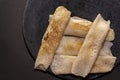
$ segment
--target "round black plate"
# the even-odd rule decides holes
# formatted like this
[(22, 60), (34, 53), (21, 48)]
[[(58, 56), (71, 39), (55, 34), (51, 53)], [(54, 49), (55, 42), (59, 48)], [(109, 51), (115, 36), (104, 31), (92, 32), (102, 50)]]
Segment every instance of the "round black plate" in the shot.
[[(117, 66), (119, 64), (120, 60), (120, 25), (120, 4), (119, 0), (28, 0), (26, 6), (24, 15), (24, 19), (23, 34), (26, 46), (28, 49), (30, 54), (34, 61), (35, 61), (42, 37), (47, 27), (48, 23), (49, 14), (53, 14), (53, 13), (58, 6), (64, 6), (72, 12), (72, 16), (77, 16), (93, 21), (99, 12), (100, 13), (101, 13), (103, 17), (107, 20), (111, 20), (111, 26), (115, 31), (115, 40), (113, 41), (114, 45), (113, 44), (112, 51), (113, 55), (117, 57), (117, 60), (115, 66)], [(72, 80), (82, 80), (82, 78), (81, 77), (77, 77), (72, 75), (60, 75), (56, 77), (59, 77), (63, 79)], [(100, 77), (101, 76), (106, 74), (90, 74), (84, 79), (88, 79), (88, 80)], [(50, 72), (52, 71), (48, 70), (49, 73), (52, 73)]]

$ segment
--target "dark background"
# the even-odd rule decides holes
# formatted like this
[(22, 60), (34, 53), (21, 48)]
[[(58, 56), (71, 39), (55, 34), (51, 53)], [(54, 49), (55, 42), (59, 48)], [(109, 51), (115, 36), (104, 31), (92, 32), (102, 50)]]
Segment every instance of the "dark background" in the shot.
[[(54, 77), (46, 73), (40, 72), (35, 72), (34, 69), (34, 62), (30, 56), (24, 43), (23, 37), (22, 35), (23, 19), (23, 15), (24, 9), (26, 2), (26, 0), (0, 0), (0, 80), (61, 80), (59, 79)], [(117, 69), (113, 70), (110, 74), (106, 75), (101, 78), (97, 79), (98, 80), (116, 80), (120, 79), (120, 66), (118, 66)]]

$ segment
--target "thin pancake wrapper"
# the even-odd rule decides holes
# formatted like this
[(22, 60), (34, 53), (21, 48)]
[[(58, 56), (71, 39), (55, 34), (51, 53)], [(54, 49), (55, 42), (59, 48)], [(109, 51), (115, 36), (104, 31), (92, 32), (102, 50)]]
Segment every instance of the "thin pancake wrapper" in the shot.
[(85, 38), (81, 38), (69, 36), (63, 36), (62, 40), (61, 40), (59, 45), (56, 51), (56, 54), (61, 55), (65, 55), (76, 56), (78, 54), (79, 50), (83, 43), (84, 39)]
[[(83, 38), (79, 38), (67, 36), (64, 36), (61, 41), (59, 46), (57, 50), (58, 50), (59, 53), (56, 52), (56, 54), (53, 60), (51, 67), (51, 69), (53, 73), (58, 75), (59, 74), (71, 74), (71, 71), (72, 65), (74, 61), (77, 57), (78, 51), (82, 44), (84, 40)], [(99, 55), (93, 66), (92, 71), (91, 69), (90, 73), (100, 73), (107, 72), (111, 71), (114, 65), (116, 58), (117, 57), (112, 56), (112, 54), (110, 48), (111, 48), (113, 44), (110, 42), (105, 42), (101, 50), (100, 51)], [(80, 41), (80, 45), (76, 46), (78, 47), (74, 46), (73, 48), (73, 44), (78, 44)], [(71, 49), (73, 50), (69, 50), (69, 46)], [(68, 50), (67, 48), (68, 46)], [(60, 51), (62, 52), (59, 52)]]
[[(92, 22), (88, 20), (78, 17), (71, 17), (69, 22), (65, 30), (64, 35), (68, 35), (73, 36), (83, 37), (84, 38), (87, 34), (90, 28), (91, 28)], [(114, 39), (114, 34), (115, 36), (114, 31), (113, 29), (110, 29), (107, 35), (106, 40), (107, 41), (113, 41)]]
[[(57, 75), (62, 74), (72, 74), (72, 71), (71, 73), (72, 66), (74, 62), (77, 57), (78, 56), (74, 56), (60, 55), (55, 55), (54, 59), (51, 65), (51, 69), (53, 73)], [(116, 59), (116, 57), (111, 56), (107, 55), (105, 56), (99, 56), (93, 67), (90, 72), (91, 73), (103, 73), (108, 72), (112, 70)]]
[(61, 39), (62, 39), (63, 33), (65, 29), (67, 24), (68, 24), (70, 17), (71, 12), (67, 10), (67, 9), (62, 6), (61, 6), (59, 7), (58, 7), (53, 15), (52, 19), (50, 21), (47, 29), (43, 37), (40, 49), (39, 50), (37, 58), (35, 64), (35, 68), (37, 69), (44, 70), (44, 71), (48, 68), (52, 61), (54, 56), (54, 54), (59, 44)]
[(93, 24), (92, 24), (90, 29), (87, 35), (86, 36), (86, 37), (82, 46), (81, 47), (81, 48), (75, 61), (72, 66), (72, 70), (71, 70), (74, 75), (79, 76), (86, 77), (91, 70), (93, 66), (93, 65), (96, 60), (98, 56), (98, 54), (106, 37), (108, 32), (110, 28), (110, 21), (106, 21), (102, 18), (100, 14), (99, 14), (95, 20), (94, 20)]

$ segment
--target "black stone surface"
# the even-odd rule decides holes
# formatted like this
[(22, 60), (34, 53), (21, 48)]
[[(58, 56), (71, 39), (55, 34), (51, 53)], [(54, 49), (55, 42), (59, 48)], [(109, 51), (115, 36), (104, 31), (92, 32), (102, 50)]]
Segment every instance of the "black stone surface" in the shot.
[[(45, 31), (48, 24), (48, 22), (49, 14), (53, 14), (54, 10), (55, 12), (56, 7), (60, 6), (64, 6), (69, 9), (72, 13), (72, 16), (79, 16), (83, 18), (85, 18), (89, 20), (93, 21), (99, 12), (106, 20), (111, 20), (111, 25), (112, 27), (115, 31), (116, 36), (114, 42), (113, 42), (114, 44), (112, 48), (112, 52), (116, 57), (117, 55), (117, 60), (116, 64), (119, 64), (120, 58), (119, 49), (118, 49), (120, 41), (119, 35), (120, 31), (120, 28), (118, 26), (120, 25), (118, 21), (120, 20), (119, 11), (120, 13), (120, 2), (119, 4), (117, 0), (112, 1), (114, 0), (105, 1), (103, 0), (69, 0), (45, 0), (47, 1), (39, 0), (29, 0), (26, 7), (24, 18), (24, 26), (23, 30), (25, 41), (29, 51), (30, 51), (30, 54), (33, 59), (34, 60), (35, 60), (40, 44), (42, 37)], [(72, 75), (61, 75), (58, 77), (62, 77), (64, 79), (74, 80), (78, 80), (82, 79), (81, 77), (77, 77)], [(92, 74), (87, 76), (86, 79), (93, 79), (105, 74)]]
[[(55, 78), (57, 77), (53, 76), (47, 72), (35, 71), (34, 70), (34, 61), (29, 54), (28, 50), (26, 49), (26, 45), (25, 45), (22, 32), (23, 26), (23, 13), (25, 5), (27, 0), (0, 0), (0, 80), (62, 80), (64, 79)], [(119, 0), (113, 0), (115, 1), (107, 0), (102, 2), (104, 3), (105, 5), (107, 1), (108, 2), (112, 4), (111, 7), (108, 9), (114, 9), (112, 8), (113, 6), (115, 10), (113, 10), (114, 15), (113, 15), (114, 17), (112, 21), (112, 25), (115, 30), (116, 34), (116, 38), (114, 42), (115, 44), (112, 49), (112, 53), (113, 52), (115, 56), (119, 57), (119, 51), (120, 49), (119, 44), (120, 46), (119, 39), (119, 21), (120, 23), (119, 16)], [(99, 78), (95, 79), (96, 80), (119, 80), (120, 78), (120, 66), (119, 66), (115, 68), (114, 69), (114, 70), (106, 75), (103, 76)], [(87, 18), (86, 16), (81, 16), (80, 14), (80, 17)], [(92, 18), (89, 20), (93, 20)], [(91, 4), (94, 4), (94, 0), (93, 3)], [(87, 1), (90, 2), (92, 1)], [(97, 14), (94, 16), (95, 17)], [(62, 0), (58, 0), (60, 1)], [(29, 34), (31, 34), (30, 32)], [(85, 80), (84, 78), (83, 80)], [(111, 18), (110, 19), (111, 21)]]
[[(116, 65), (115, 67), (119, 64), (120, 60), (120, 54), (119, 50), (120, 46), (120, 27), (119, 29), (120, 23), (119, 24), (120, 16), (120, 4), (119, 0), (99, 0), (45, 0), (47, 1), (41, 0), (29, 0), (27, 4), (25, 9), (24, 20), (24, 24), (23, 31), (24, 37), (26, 44), (27, 47), (33, 60), (35, 60), (40, 44), (42, 37), (47, 27), (48, 23), (49, 14), (53, 14), (54, 10), (55, 12), (56, 7), (60, 6), (64, 6), (72, 12), (72, 16), (77, 16), (93, 21), (99, 12), (106, 20), (111, 20), (111, 29), (112, 27), (115, 31), (115, 39), (113, 43), (114, 43), (113, 48), (112, 46), (112, 51), (113, 55), (117, 57), (117, 61), (115, 65)], [(72, 75), (60, 75), (57, 77), (63, 78), (61, 79), (76, 80), (80, 80), (84, 79), (81, 77), (77, 77)], [(88, 80), (97, 78), (102, 76), (108, 74), (108, 73), (104, 74), (92, 74), (88, 75), (85, 79)], [(47, 71), (51, 73), (51, 71), (49, 70)]]

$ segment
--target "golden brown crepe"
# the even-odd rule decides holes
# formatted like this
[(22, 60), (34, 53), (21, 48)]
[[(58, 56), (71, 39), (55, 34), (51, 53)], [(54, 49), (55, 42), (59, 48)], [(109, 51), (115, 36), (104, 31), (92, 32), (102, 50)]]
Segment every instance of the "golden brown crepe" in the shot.
[(70, 16), (71, 12), (67, 10), (67, 9), (62, 6), (58, 7), (52, 17), (52, 18), (49, 23), (48, 27), (43, 37), (42, 41), (38, 54), (35, 64), (35, 68), (37, 69), (44, 70), (44, 71), (48, 68), (52, 61), (54, 56), (55, 51), (59, 44), (61, 39), (62, 39), (63, 33), (70, 18)]
[(72, 70), (71, 70), (74, 75), (79, 76), (86, 77), (91, 70), (94, 64), (94, 63), (96, 60), (98, 56), (98, 54), (106, 37), (108, 32), (110, 28), (110, 21), (106, 21), (102, 18), (100, 14), (99, 14), (95, 20), (94, 20), (93, 24), (92, 24), (90, 29), (87, 35), (86, 36), (85, 41), (84, 39), (83, 45), (82, 45), (77, 57), (74, 62), (72, 66)]
[(80, 76), (85, 77), (90, 73), (102, 73), (111, 71), (113, 67), (116, 60), (116, 57), (113, 56), (110, 49), (113, 44), (110, 42), (107, 41), (112, 41), (114, 40), (114, 36), (115, 34), (113, 29), (110, 29), (110, 21), (108, 20), (109, 21), (104, 20), (100, 14), (99, 14), (93, 22), (90, 21), (82, 18), (76, 17), (70, 17), (71, 13), (71, 12), (64, 7), (63, 6), (59, 6), (55, 11), (54, 14), (49, 16), (49, 24), (47, 29), (43, 37), (39, 51), (35, 63), (35, 68), (38, 69), (45, 71), (50, 65), (50, 67), (54, 74), (73, 74), (77, 76)]
[(57, 75), (60, 74), (71, 74), (72, 65), (74, 61), (76, 58), (76, 56), (60, 55), (55, 55), (52, 63), (50, 66), (51, 69), (53, 73)]
[[(59, 55), (64, 55), (73, 56), (77, 56), (80, 49), (84, 41), (84, 38), (80, 38), (71, 36), (63, 36), (62, 40), (61, 40), (59, 45), (56, 51), (56, 54)], [(110, 49), (112, 47), (113, 43), (111, 42), (105, 41), (105, 42), (100, 51), (100, 55), (105, 55), (103, 56), (110, 55), (112, 56), (112, 53)]]
[(75, 37), (69, 36), (63, 36), (62, 40), (61, 40), (59, 45), (56, 51), (56, 54), (61, 55), (69, 55), (74, 56), (75, 55), (76, 56), (77, 55), (79, 50), (83, 43), (84, 39), (82, 38)]
[(115, 61), (116, 61), (116, 57), (107, 55), (105, 56), (99, 56), (96, 61), (91, 71), (89, 72), (92, 73), (103, 73), (111, 71), (113, 69)]
[[(72, 74), (72, 71), (71, 73), (72, 66), (74, 62), (77, 57), (78, 56), (74, 56), (62, 55), (55, 55), (52, 63), (50, 67), (51, 67), (52, 72), (57, 75), (62, 74)], [(90, 72), (91, 73), (103, 73), (111, 71), (113, 69), (115, 61), (116, 61), (116, 57), (107, 55), (105, 56), (99, 56), (96, 61), (93, 67)]]
[(92, 23), (91, 21), (81, 18), (77, 17), (71, 17), (69, 22), (65, 30), (64, 35), (68, 35), (75, 36), (83, 37), (84, 38), (87, 34), (87, 33), (89, 30)]
[[(73, 37), (69, 36), (64, 36), (62, 39), (58, 48), (59, 49), (58, 51), (57, 49), (56, 54), (51, 65), (51, 69), (53, 72), (53, 73), (58, 75), (59, 74), (71, 74), (71, 71), (72, 65), (74, 61), (77, 57), (77, 55), (81, 46), (82, 46), (82, 44), (84, 41), (84, 39), (82, 38)], [(116, 57), (113, 56), (110, 49), (112, 47), (113, 43), (109, 42), (106, 41), (101, 49), (98, 57), (93, 66), (92, 71), (91, 69), (90, 73), (100, 73), (107, 72), (111, 71), (113, 67), (116, 60)], [(78, 43), (80, 42), (80, 44), (76, 46), (72, 46), (75, 44), (76, 45)], [(72, 49), (70, 50), (69, 51), (69, 46)], [(58, 54), (57, 51), (59, 52)], [(67, 48), (68, 46), (68, 50)]]
[[(92, 22), (88, 20), (78, 17), (71, 17), (69, 22), (65, 30), (64, 35), (68, 35), (82, 37), (84, 38), (87, 34), (90, 28), (91, 28)], [(110, 29), (107, 35), (106, 40), (109, 41), (113, 41), (114, 39), (114, 30), (112, 29)]]

